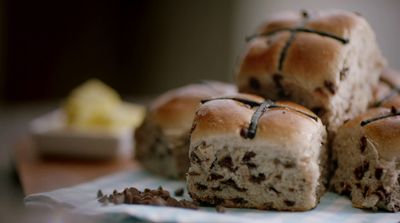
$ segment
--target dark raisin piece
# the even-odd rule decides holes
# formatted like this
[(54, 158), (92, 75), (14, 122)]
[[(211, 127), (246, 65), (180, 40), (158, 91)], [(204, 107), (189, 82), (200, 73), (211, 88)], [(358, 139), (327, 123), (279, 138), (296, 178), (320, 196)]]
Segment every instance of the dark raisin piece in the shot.
[(332, 169), (333, 171), (337, 169), (338, 167), (338, 160), (336, 159), (332, 159)]
[(250, 77), (249, 80), (249, 85), (252, 89), (256, 91), (260, 91), (261, 87), (261, 85), (259, 81), (259, 80), (254, 77)]
[(278, 196), (280, 195), (280, 192), (273, 187), (274, 186), (269, 186), (267, 189), (267, 190), (272, 191)]
[(196, 183), (196, 188), (199, 190), (203, 191), (208, 189), (209, 188), (205, 185), (198, 183)]
[(222, 179), (225, 177), (221, 175), (220, 174), (212, 173), (211, 173), (208, 178), (207, 180), (209, 181)]
[(178, 188), (178, 189), (174, 191), (174, 195), (179, 197), (183, 195), (184, 193), (184, 188)]
[(201, 163), (201, 159), (199, 158), (195, 152), (192, 152), (190, 155), (190, 160), (191, 162), (195, 162), (199, 164)]
[(221, 159), (218, 163), (221, 167), (223, 167), (227, 168), (232, 172), (236, 171), (236, 168), (235, 170), (234, 165), (231, 157), (229, 156), (225, 156), (225, 157)]
[(363, 197), (367, 197), (366, 196), (369, 190), (369, 186), (367, 185), (365, 185), (363, 189), (363, 194), (362, 192), (363, 196)]
[(360, 144), (360, 148), (362, 154), (365, 150), (367, 146), (367, 141), (365, 136), (361, 137)]
[(246, 165), (249, 169), (253, 169), (257, 167), (257, 165), (251, 162), (247, 162)]
[(257, 155), (254, 152), (250, 151), (251, 152), (246, 152), (242, 159), (242, 162), (246, 164), (249, 168), (255, 168), (258, 166), (252, 162), (250, 162), (251, 159)]
[(369, 162), (365, 161), (364, 161), (362, 165), (356, 168), (355, 167), (354, 173), (356, 180), (361, 180), (364, 176), (365, 172), (368, 171), (369, 167)]
[(97, 194), (97, 198), (100, 198), (104, 196), (103, 192), (100, 190), (98, 190)]
[(284, 202), (287, 206), (291, 207), (295, 205), (295, 201), (288, 200), (284, 200)]
[(341, 81), (345, 79), (348, 73), (349, 69), (350, 68), (347, 67), (343, 68), (340, 72), (340, 79)]
[(377, 167), (375, 170), (375, 178), (379, 180), (380, 180), (383, 174), (383, 168)]
[(356, 183), (355, 186), (359, 189), (361, 189), (361, 184), (360, 183)]
[(294, 162), (290, 161), (286, 162), (283, 164), (284, 167), (289, 169), (290, 168), (294, 168), (296, 165)]
[(283, 76), (279, 74), (274, 74), (273, 76), (273, 80), (277, 89), (277, 93), (279, 97), (284, 97), (288, 96), (284, 89), (282, 84)]
[(227, 185), (231, 187), (240, 192), (244, 192), (248, 190), (245, 188), (240, 188), (233, 179), (227, 179), (229, 180), (221, 181), (221, 184)]
[(222, 191), (222, 188), (219, 186), (215, 187), (212, 187), (211, 190), (216, 191)]
[(333, 95), (336, 93), (337, 87), (331, 82), (326, 80), (325, 82), (324, 80), (324, 85), (329, 92)]
[(187, 175), (192, 176), (198, 176), (201, 174), (196, 172), (190, 171), (192, 172), (188, 172)]
[(210, 169), (214, 169), (214, 168), (216, 164), (218, 159), (216, 158), (218, 157), (215, 157), (210, 167)]
[(275, 176), (276, 179), (281, 180), (282, 178), (283, 177), (279, 174)]
[(258, 176), (255, 176), (251, 175), (249, 179), (251, 182), (257, 183), (259, 184), (266, 179), (265, 175), (263, 173), (259, 173)]
[(253, 152), (251, 151), (247, 152), (246, 152), (242, 159), (243, 162), (247, 162), (251, 160), (249, 159), (251, 159), (257, 155)]

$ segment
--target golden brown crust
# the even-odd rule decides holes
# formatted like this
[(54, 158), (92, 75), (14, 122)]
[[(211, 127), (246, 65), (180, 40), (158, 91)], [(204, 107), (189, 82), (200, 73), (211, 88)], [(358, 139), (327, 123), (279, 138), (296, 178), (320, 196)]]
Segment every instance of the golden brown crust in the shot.
[[(243, 130), (248, 129), (251, 119), (257, 108), (258, 107), (252, 107), (237, 101), (229, 99), (225, 100), (215, 100), (205, 103), (197, 110), (194, 122), (193, 131), (190, 138), (194, 141), (201, 138), (214, 137), (220, 135), (236, 135), (240, 136), (245, 140), (246, 137), (243, 137)], [(290, 141), (297, 142), (301, 142), (316, 130), (320, 130), (316, 127), (321, 124), (319, 119), (315, 120), (301, 113), (294, 110), (295, 109), (302, 112), (317, 117), (311, 111), (302, 106), (289, 102), (276, 102), (277, 105), (289, 107), (293, 109), (281, 108), (271, 108), (262, 115), (258, 122), (256, 135), (253, 140), (267, 140), (273, 142), (284, 144)], [(231, 97), (236, 97), (245, 98), (251, 100), (254, 96), (243, 94), (238, 94)], [(280, 130), (285, 129), (285, 131)]]
[[(361, 129), (365, 136), (374, 146), (377, 150), (380, 157), (389, 160), (400, 157), (400, 115), (380, 119), (369, 123), (363, 126), (361, 124), (362, 121), (364, 121), (388, 115), (392, 113), (391, 109), (385, 108), (374, 108), (369, 110), (363, 114), (350, 121), (349, 121), (342, 126), (343, 130), (358, 131), (355, 129)], [(339, 128), (339, 132), (341, 131)]]
[(355, 13), (346, 11), (338, 10), (330, 10), (332, 11), (316, 12), (312, 13), (312, 16), (305, 27), (318, 30), (322, 30), (329, 33), (345, 38), (350, 38), (352, 30), (356, 29), (357, 26), (364, 25), (365, 23), (361, 17)]
[[(347, 46), (336, 39), (312, 33), (297, 32), (288, 50), (286, 59), (282, 71), (278, 69), (279, 65), (279, 58), (284, 46), (290, 37), (290, 31), (282, 31), (270, 36), (267, 41), (265, 38), (255, 38), (251, 40), (240, 67), (238, 78), (239, 90), (249, 90), (246, 82), (249, 76), (264, 74), (271, 75), (282, 72), (286, 74), (284, 76), (303, 83), (307, 87), (312, 90), (318, 86), (323, 86), (324, 81), (328, 80), (337, 85), (339, 81), (339, 75), (344, 56), (342, 49)], [(339, 10), (334, 11), (314, 12), (304, 17), (302, 12), (289, 12), (272, 18), (260, 26), (257, 33), (261, 34), (281, 29), (302, 27), (334, 35), (340, 38), (347, 39), (351, 38), (352, 34), (358, 27), (367, 26), (365, 20), (353, 13)], [(290, 75), (296, 75), (291, 78)]]
[(273, 73), (276, 71), (276, 67), (278, 67), (281, 49), (283, 48), (285, 44), (288, 40), (291, 35), (287, 32), (283, 32), (277, 34), (267, 41), (261, 38), (257, 38), (251, 41), (248, 48), (246, 55), (243, 59), (241, 68), (241, 72), (246, 72), (249, 76), (254, 75), (259, 75), (261, 79), (264, 72), (269, 73)]
[[(343, 44), (335, 40), (328, 38), (322, 38), (317, 35), (310, 35), (307, 33), (298, 33), (288, 50), (287, 56), (282, 70), (285, 75), (285, 78), (293, 79), (298, 84), (311, 91), (312, 91), (318, 86), (324, 86), (324, 82), (328, 81), (337, 86), (339, 81), (338, 76), (343, 56), (344, 56), (340, 50), (343, 46)], [(319, 75), (321, 74), (327, 74), (325, 75)]]
[(382, 107), (386, 107), (389, 108), (393, 106), (396, 107), (400, 107), (400, 95), (399, 97), (400, 89), (400, 73), (397, 71), (393, 69), (387, 68), (382, 72), (378, 86), (374, 89), (374, 101), (371, 106), (374, 107), (378, 106)]
[(219, 82), (212, 81), (204, 83), (193, 84), (168, 91), (156, 99), (151, 105), (149, 110), (148, 119), (152, 121), (157, 125), (160, 126), (163, 131), (175, 131), (184, 132), (189, 130), (191, 126), (195, 112), (199, 105), (202, 99), (207, 99), (226, 94), (231, 94), (236, 92), (236, 87), (230, 84), (226, 84)]
[(397, 96), (394, 96), (389, 99), (384, 101), (381, 105), (381, 107), (391, 108), (392, 107), (400, 108), (400, 95), (395, 95)]
[(269, 20), (269, 22), (264, 22), (266, 23), (261, 24), (257, 30), (257, 33), (266, 33), (277, 30), (277, 29), (286, 28), (291, 28), (297, 25), (299, 21), (303, 18), (302, 12), (298, 12), (288, 11), (287, 12), (283, 12), (272, 16)]

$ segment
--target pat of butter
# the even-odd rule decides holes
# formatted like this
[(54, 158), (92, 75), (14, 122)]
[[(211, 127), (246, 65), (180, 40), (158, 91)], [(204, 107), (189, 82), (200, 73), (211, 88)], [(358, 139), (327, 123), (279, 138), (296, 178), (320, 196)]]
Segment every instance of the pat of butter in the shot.
[(74, 89), (64, 103), (63, 108), (66, 115), (66, 125), (67, 127), (79, 130), (89, 130), (93, 131), (104, 130), (116, 131), (126, 129), (131, 129), (137, 127), (143, 120), (145, 113), (145, 109), (143, 106), (126, 103), (123, 102), (117, 92), (102, 82), (96, 79), (91, 79), (75, 89)]

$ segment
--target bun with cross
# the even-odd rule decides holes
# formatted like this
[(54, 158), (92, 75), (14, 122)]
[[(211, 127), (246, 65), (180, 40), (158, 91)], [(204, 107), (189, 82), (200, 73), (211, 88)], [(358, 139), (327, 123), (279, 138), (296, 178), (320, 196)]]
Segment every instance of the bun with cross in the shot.
[(363, 114), (347, 122), (340, 127), (333, 143), (333, 155), (334, 163), (337, 168), (331, 182), (332, 189), (338, 193), (350, 196), (354, 207), (363, 208), (367, 208), (375, 210), (380, 209), (384, 209), (394, 212), (400, 211), (400, 123), (400, 112), (394, 106), (390, 109), (381, 107), (371, 109)]
[(203, 100), (202, 104), (196, 113), (192, 129), (189, 155), (190, 161), (190, 167), (187, 177), (188, 190), (193, 199), (206, 203), (231, 207), (302, 211), (314, 208), (325, 190), (327, 171), (326, 130), (319, 118), (309, 110), (292, 102), (275, 102), (253, 95), (239, 94), (231, 96)]
[(259, 27), (255, 34), (248, 38), (248, 46), (237, 72), (237, 84), (240, 92), (252, 93), (275, 100), (282, 99), (290, 100), (303, 105), (315, 112), (327, 127), (330, 133), (334, 133), (344, 120), (352, 118), (364, 112), (373, 98), (373, 88), (378, 82), (379, 76), (386, 63), (376, 43), (374, 32), (363, 17), (356, 13), (338, 10), (329, 10), (327, 11), (309, 12), (305, 11), (282, 13), (270, 19)]
[(184, 178), (189, 165), (188, 156), (190, 130), (196, 109), (198, 108), (201, 100), (221, 95), (235, 93), (237, 88), (233, 85), (214, 81), (203, 81), (203, 82), (189, 85), (168, 91), (155, 99), (148, 109), (145, 120), (135, 133), (135, 156), (141, 163), (144, 167), (152, 172), (168, 177), (175, 178)]

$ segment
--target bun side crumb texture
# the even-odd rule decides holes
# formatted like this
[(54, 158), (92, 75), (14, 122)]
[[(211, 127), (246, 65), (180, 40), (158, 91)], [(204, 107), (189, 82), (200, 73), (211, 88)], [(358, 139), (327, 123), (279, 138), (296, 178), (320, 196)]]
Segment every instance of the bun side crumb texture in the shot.
[(206, 101), (197, 111), (192, 130), (189, 155), (190, 161), (190, 166), (187, 178), (188, 191), (193, 199), (200, 202), (228, 207), (268, 209), (302, 211), (314, 208), (325, 190), (327, 173), (326, 130), (319, 118), (306, 108), (289, 102), (274, 102), (255, 96), (243, 94)]
[(386, 63), (380, 52), (376, 42), (374, 33), (364, 18), (354, 13), (337, 10), (310, 12), (303, 11), (283, 13), (273, 17), (261, 25), (254, 35), (248, 38), (248, 44), (237, 73), (237, 82), (240, 92), (252, 93), (276, 100), (283, 99), (288, 99), (308, 107), (318, 115), (327, 126), (329, 130), (335, 132), (344, 120), (355, 117), (365, 111), (373, 96), (372, 87), (376, 85), (380, 74)]
[(341, 194), (350, 196), (354, 207), (377, 210), (378, 209), (383, 209), (394, 212), (400, 211), (400, 112), (394, 108), (390, 109), (386, 108), (374, 108), (350, 121), (349, 121), (339, 128), (337, 135), (333, 143), (333, 158), (337, 168), (331, 182), (333, 190)]
[(175, 178), (183, 178), (187, 172), (188, 164), (189, 135), (195, 112), (199, 106), (202, 99), (206, 99), (217, 96), (236, 92), (236, 87), (232, 85), (213, 81), (209, 81), (201, 83), (189, 85), (169, 91), (158, 97), (149, 107), (145, 120), (135, 133), (136, 146), (135, 155), (138, 160), (142, 163), (144, 167), (153, 172), (165, 176)]

